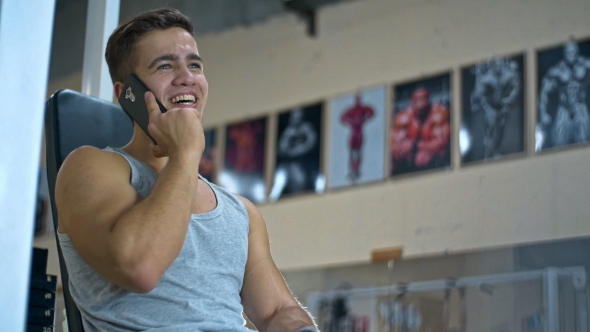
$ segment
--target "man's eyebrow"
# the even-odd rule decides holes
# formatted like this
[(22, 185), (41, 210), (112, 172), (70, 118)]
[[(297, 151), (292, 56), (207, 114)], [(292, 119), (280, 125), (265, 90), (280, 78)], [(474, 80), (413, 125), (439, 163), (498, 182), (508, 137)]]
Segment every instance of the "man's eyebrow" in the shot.
[(203, 62), (202, 58), (197, 54), (193, 53), (190, 54), (186, 56), (187, 60), (193, 60)]
[(179, 59), (178, 55), (174, 54), (165, 54), (155, 58), (150, 64), (148, 67), (148, 69), (150, 69), (155, 66), (158, 62), (165, 61), (174, 61), (179, 60)]
[[(165, 61), (176, 61), (180, 59), (178, 55), (170, 53), (159, 56), (152, 61), (148, 67), (148, 69), (150, 69), (154, 67), (158, 62)], [(192, 53), (188, 55), (187, 54), (186, 60), (191, 60), (203, 62), (202, 58), (198, 55), (198, 54)]]

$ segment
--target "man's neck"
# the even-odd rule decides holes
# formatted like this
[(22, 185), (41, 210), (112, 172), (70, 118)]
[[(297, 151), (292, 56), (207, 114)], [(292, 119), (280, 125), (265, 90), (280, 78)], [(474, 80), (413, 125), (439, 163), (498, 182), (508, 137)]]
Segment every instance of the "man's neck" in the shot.
[(122, 150), (151, 167), (155, 171), (158, 173), (165, 167), (168, 161), (168, 157), (158, 158), (154, 156), (150, 146), (151, 142), (148, 136), (139, 129), (135, 128), (133, 137), (129, 143), (122, 148)]

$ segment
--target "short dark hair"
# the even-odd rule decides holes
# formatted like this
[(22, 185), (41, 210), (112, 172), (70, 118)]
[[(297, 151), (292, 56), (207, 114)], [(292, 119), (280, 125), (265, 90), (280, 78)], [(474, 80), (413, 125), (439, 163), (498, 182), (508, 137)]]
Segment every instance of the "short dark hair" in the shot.
[(193, 26), (189, 18), (176, 9), (170, 8), (162, 8), (141, 13), (118, 27), (110, 36), (106, 47), (105, 56), (111, 78), (113, 83), (119, 81), (123, 82), (127, 76), (133, 71), (134, 60), (134, 45), (146, 34), (155, 30), (163, 30), (175, 27), (179, 27), (184, 29), (192, 35), (194, 34), (193, 30)]

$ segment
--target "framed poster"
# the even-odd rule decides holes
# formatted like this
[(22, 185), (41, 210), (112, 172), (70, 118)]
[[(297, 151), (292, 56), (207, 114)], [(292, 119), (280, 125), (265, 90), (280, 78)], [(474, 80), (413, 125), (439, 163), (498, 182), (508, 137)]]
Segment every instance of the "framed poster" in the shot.
[(510, 154), (524, 152), (525, 113), (524, 84), (524, 54), (514, 56), (497, 58), (490, 61), (481, 62), (469, 67), (462, 69), (462, 116), (459, 137), (461, 159), (464, 165), (475, 161), (497, 159)]
[(535, 137), (535, 151), (584, 143), (590, 139), (590, 118), (588, 113), (590, 88), (590, 40), (582, 41), (569, 40), (566, 44), (538, 52), (537, 57), (537, 69), (538, 73), (537, 92), (538, 104), (537, 123)]
[(331, 121), (329, 183), (330, 188), (336, 188), (376, 181), (384, 178), (385, 122), (385, 110), (386, 94), (385, 85), (377, 88), (369, 89), (334, 99), (331, 103)]
[(320, 170), (320, 155), (322, 143), (322, 104), (315, 104), (309, 106), (296, 108), (279, 114), (278, 119), (276, 152), (275, 159), (276, 163), (272, 188), (269, 198), (272, 202), (284, 196), (312, 191), (323, 192), (323, 177)]
[(390, 130), (390, 174), (393, 176), (431, 169), (450, 168), (451, 162), (451, 146), (450, 142), (451, 130), (451, 105), (450, 72), (440, 75), (394, 86), (395, 100), (393, 107), (393, 117)]
[(259, 118), (250, 121), (246, 121), (226, 126), (226, 136), (225, 157), (222, 170), (219, 175), (219, 184), (223, 187), (234, 193), (245, 197), (255, 203), (260, 203), (265, 201), (266, 194), (264, 176), (264, 166), (266, 130), (267, 118)]
[(200, 162), (199, 169), (199, 174), (209, 181), (209, 182), (216, 183), (216, 175), (217, 169), (216, 160), (217, 150), (216, 141), (216, 137), (217, 129), (209, 129), (204, 131), (205, 139), (205, 148)]

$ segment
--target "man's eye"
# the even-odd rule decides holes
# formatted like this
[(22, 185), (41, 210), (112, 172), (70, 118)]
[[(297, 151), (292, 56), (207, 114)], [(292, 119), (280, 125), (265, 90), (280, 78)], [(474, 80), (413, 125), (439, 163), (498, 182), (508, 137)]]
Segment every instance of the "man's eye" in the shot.
[(158, 69), (169, 69), (171, 68), (170, 64), (163, 64), (159, 66)]
[(188, 66), (192, 69), (200, 69), (202, 68), (201, 64), (197, 63), (193, 63)]

